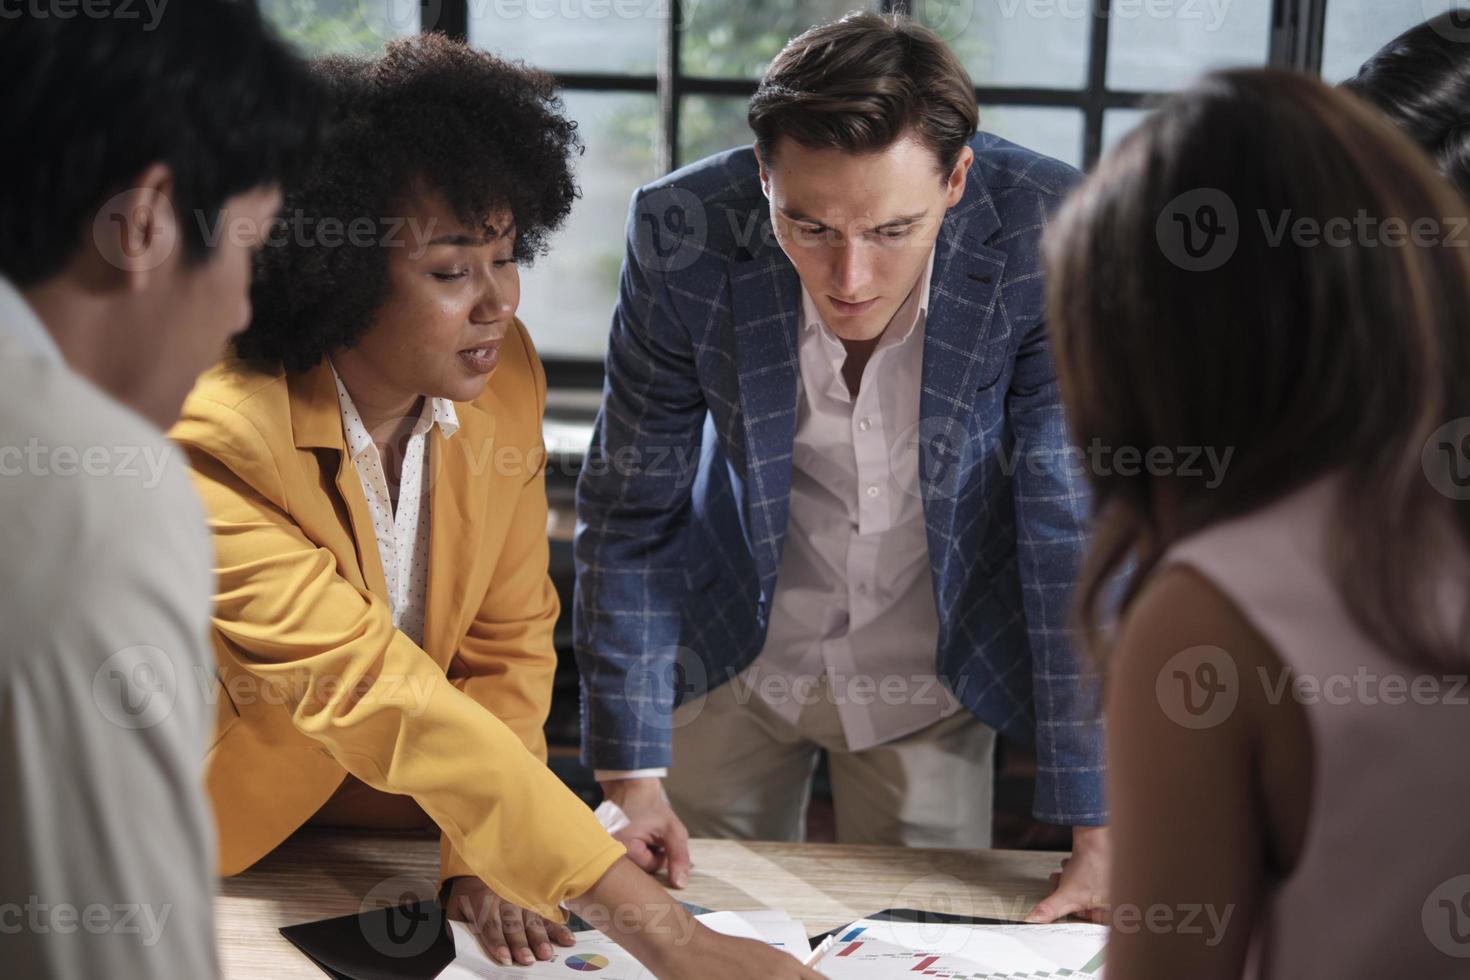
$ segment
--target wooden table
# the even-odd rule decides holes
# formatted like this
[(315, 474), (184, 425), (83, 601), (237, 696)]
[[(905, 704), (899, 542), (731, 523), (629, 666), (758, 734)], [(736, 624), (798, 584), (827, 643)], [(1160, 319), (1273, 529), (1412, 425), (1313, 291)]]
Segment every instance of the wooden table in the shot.
[[(948, 851), (838, 845), (790, 844), (697, 840), (690, 842), (695, 865), (688, 888), (674, 893), (684, 901), (717, 910), (784, 909), (815, 934), (886, 908), (901, 907), (1019, 920), (1047, 891), (1049, 874), (1059, 868), (1061, 853), (1015, 851)], [(227, 980), (310, 978), (320, 980), (325, 975), (276, 932), (280, 926), (353, 913), (415, 897), (432, 897), (437, 883), (438, 846), (435, 840), (386, 832), (307, 831), (297, 834), (249, 872), (223, 881), (217, 906), (223, 973)]]

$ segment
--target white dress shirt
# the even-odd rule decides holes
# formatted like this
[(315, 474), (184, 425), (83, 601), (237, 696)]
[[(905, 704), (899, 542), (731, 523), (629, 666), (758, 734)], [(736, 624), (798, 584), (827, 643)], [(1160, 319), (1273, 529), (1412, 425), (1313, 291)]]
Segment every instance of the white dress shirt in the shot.
[(378, 448), (363, 422), (336, 369), (332, 365), (348, 449), (363, 489), (374, 529), (394, 626), (422, 647), (429, 561), (429, 494), (424, 493), (428, 434), (437, 424), (447, 440), (457, 432), (459, 425), (453, 402), (440, 397), (426, 398), (406, 445), (400, 473), (397, 505), (395, 509)]
[(810, 294), (804, 288), (799, 351), (802, 384), (793, 454), (789, 520), (764, 649), (742, 679), (779, 714), (795, 726), (805, 704), (818, 697), (833, 697), (850, 751), (858, 751), (894, 740), (940, 721), (959, 708), (958, 702), (935, 677), (938, 624), (918, 467), (918, 440), (924, 333), (934, 262), (933, 251), (919, 282), (892, 318), (865, 367), (855, 399), (842, 376), (847, 349), (822, 321)]
[[(938, 623), (918, 469), (918, 440), (924, 332), (934, 265), (933, 251), (918, 283), (890, 321), (864, 369), (858, 395), (854, 400), (842, 375), (847, 349), (823, 322), (811, 296), (803, 286), (799, 339), (801, 392), (794, 445), (788, 526), (765, 646), (740, 679), (793, 726), (812, 698), (834, 698), (851, 752), (883, 744), (936, 723), (961, 708), (958, 701), (936, 675)], [(598, 770), (601, 780), (667, 775), (662, 768), (627, 772)]]

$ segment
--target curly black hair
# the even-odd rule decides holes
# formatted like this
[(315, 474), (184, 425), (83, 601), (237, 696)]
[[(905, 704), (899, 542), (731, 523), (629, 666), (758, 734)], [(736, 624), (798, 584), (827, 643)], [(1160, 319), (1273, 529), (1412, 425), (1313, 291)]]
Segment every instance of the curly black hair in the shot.
[[(385, 236), (400, 234), (391, 217), (416, 187), (439, 192), (467, 228), (487, 227), (491, 215), (508, 209), (517, 225), (514, 257), (525, 264), (546, 251), (549, 235), (562, 225), (578, 195), (570, 158), (583, 150), (575, 122), (566, 119), (551, 76), (518, 62), (505, 61), (434, 33), (392, 42), (380, 59), (330, 57), (312, 66), (331, 91), (330, 119), (318, 164), (285, 191), (282, 235), (270, 236), (256, 261), (251, 324), (232, 342), (237, 356), (262, 369), (309, 370), (333, 350), (352, 346), (365, 332), (387, 292)], [(344, 233), (353, 228), (376, 228), (376, 234)]]

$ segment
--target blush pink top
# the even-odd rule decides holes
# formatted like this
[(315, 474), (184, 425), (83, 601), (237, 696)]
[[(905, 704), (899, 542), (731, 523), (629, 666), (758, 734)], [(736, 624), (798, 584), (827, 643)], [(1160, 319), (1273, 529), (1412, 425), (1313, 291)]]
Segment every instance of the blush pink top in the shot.
[[(1470, 684), (1470, 650), (1462, 666), (1430, 672), (1397, 658), (1370, 641), (1353, 623), (1330, 578), (1325, 548), (1334, 533), (1331, 509), (1334, 481), (1318, 481), (1253, 514), (1206, 529), (1169, 549), (1163, 562), (1187, 564), (1214, 583), (1266, 639), (1295, 678), (1313, 739), (1314, 780), (1307, 834), (1299, 863), (1285, 879), (1269, 881), (1246, 975), (1264, 980), (1310, 977), (1435, 979), (1470, 978)], [(1438, 580), (1444, 624), (1462, 627), (1470, 610), (1470, 562), (1457, 553)], [(1279, 677), (1272, 676), (1267, 692), (1282, 690)]]

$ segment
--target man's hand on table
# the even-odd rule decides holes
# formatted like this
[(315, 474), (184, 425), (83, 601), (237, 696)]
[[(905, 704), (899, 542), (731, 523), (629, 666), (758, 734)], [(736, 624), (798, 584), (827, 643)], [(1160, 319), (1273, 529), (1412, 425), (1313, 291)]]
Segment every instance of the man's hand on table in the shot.
[(676, 815), (663, 792), (661, 780), (656, 778), (637, 778), (624, 780), (610, 780), (601, 784), (605, 796), (623, 810), (630, 822), (628, 826), (612, 836), (627, 848), (629, 858), (639, 867), (651, 874), (665, 869), (670, 884), (676, 888), (685, 888), (692, 865), (690, 857), (687, 830)]
[(1111, 844), (1106, 827), (1074, 827), (1073, 832), (1073, 850), (1070, 858), (1062, 860), (1062, 870), (1049, 876), (1054, 891), (1030, 912), (1025, 921), (1029, 923), (1049, 923), (1069, 915), (1075, 915), (1096, 922), (1106, 922), (1108, 885), (1111, 868)]
[(452, 879), (445, 903), (449, 918), (470, 924), (486, 955), (501, 965), (530, 964), (537, 960), (549, 960), (554, 954), (552, 943), (566, 947), (574, 945), (574, 935), (565, 925), (544, 920), (541, 916), (503, 900), (478, 878), (462, 876)]

